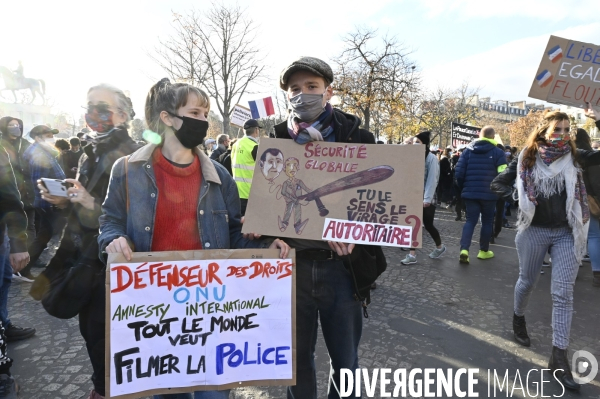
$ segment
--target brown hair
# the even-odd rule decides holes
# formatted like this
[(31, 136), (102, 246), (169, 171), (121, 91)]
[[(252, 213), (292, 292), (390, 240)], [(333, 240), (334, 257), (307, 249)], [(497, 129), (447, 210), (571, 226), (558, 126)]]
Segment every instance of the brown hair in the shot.
[(200, 106), (210, 109), (210, 100), (207, 94), (197, 87), (184, 83), (178, 83), (172, 84), (168, 78), (163, 78), (151, 88), (147, 96), (145, 104), (145, 118), (150, 129), (156, 133), (163, 134), (166, 126), (160, 118), (161, 111), (165, 111), (176, 114), (178, 109), (187, 105), (190, 94), (194, 94), (198, 99)]
[[(528, 169), (533, 167), (535, 165), (539, 144), (546, 144), (546, 133), (551, 129), (553, 130), (557, 123), (565, 120), (570, 122), (569, 116), (566, 113), (558, 111), (547, 111), (543, 116), (542, 120), (538, 126), (536, 126), (526, 141), (523, 159), (523, 167)], [(576, 163), (576, 147), (572, 140), (568, 140), (571, 147), (574, 163)]]

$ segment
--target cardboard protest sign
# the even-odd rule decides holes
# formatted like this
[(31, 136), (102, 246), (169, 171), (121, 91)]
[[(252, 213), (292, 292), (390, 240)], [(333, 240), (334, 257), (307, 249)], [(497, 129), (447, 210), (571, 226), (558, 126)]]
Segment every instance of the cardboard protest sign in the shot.
[(107, 303), (106, 310), (106, 398), (137, 398), (148, 395), (222, 389), (251, 385), (295, 385), (295, 285), (294, 250), (290, 254), (290, 259), (278, 259), (279, 250), (213, 250), (134, 253), (132, 261), (126, 261), (121, 254), (110, 254), (106, 283)]
[(425, 146), (372, 145), (366, 144), (315, 142), (299, 145), (292, 140), (270, 139), (261, 139), (259, 146), (243, 231), (280, 237), (360, 243), (364, 244), (409, 247), (420, 247), (423, 203)]
[(453, 122), (451, 124), (451, 130), (452, 146), (456, 148), (460, 146), (467, 145), (473, 141), (479, 138), (479, 135), (481, 128)]
[(553, 103), (562, 104), (582, 108), (586, 108), (585, 102), (589, 102), (596, 106), (600, 105), (600, 46), (594, 44), (579, 42), (551, 35), (536, 73), (528, 96)]
[(251, 111), (249, 108), (237, 104), (232, 111), (231, 120), (230, 124), (238, 127), (243, 128), (244, 123), (249, 119), (253, 119)]

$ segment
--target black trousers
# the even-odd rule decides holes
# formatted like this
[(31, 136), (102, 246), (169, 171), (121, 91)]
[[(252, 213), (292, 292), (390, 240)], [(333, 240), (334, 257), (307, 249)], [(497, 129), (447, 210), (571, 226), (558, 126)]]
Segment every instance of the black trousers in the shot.
[[(65, 227), (66, 219), (61, 211), (51, 209), (35, 208), (35, 221), (36, 235), (28, 247), (28, 251), (30, 255), (30, 261), (26, 267), (20, 272), (25, 275), (30, 273), (31, 268), (37, 261), (47, 246), (53, 235), (57, 233), (61, 229)], [(32, 232), (28, 231), (29, 235)]]
[(241, 215), (244, 216), (246, 212), (248, 201), (248, 199), (240, 198), (241, 210)]
[(103, 277), (99, 277), (94, 286), (90, 302), (79, 312), (79, 325), (81, 334), (85, 341), (93, 372), (91, 379), (94, 386), (94, 390), (103, 397), (105, 394), (105, 286)]
[(495, 210), (494, 229), (494, 236), (497, 237), (501, 231), (502, 229), (504, 217), (505, 202), (503, 199), (499, 199), (496, 204)]
[(30, 247), (35, 239), (37, 235), (35, 220), (36, 220), (36, 215), (35, 208), (28, 206), (27, 205), (24, 209), (27, 217), (28, 223), (27, 227), (28, 241), (27, 240), (28, 247)]
[(436, 246), (441, 246), (442, 242), (439, 232), (434, 225), (434, 219), (436, 208), (433, 204), (428, 207), (423, 207), (423, 226), (430, 235), (435, 242)]
[(462, 213), (460, 212), (466, 212), (466, 206), (462, 199), (460, 191), (459, 191), (456, 196), (456, 200), (455, 211), (457, 215), (457, 216), (462, 217)]

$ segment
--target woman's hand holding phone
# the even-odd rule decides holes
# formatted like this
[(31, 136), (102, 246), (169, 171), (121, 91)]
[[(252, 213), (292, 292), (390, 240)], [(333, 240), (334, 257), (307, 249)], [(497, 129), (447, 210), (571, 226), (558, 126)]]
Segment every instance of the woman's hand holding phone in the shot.
[(62, 209), (66, 208), (69, 203), (78, 203), (87, 209), (92, 210), (94, 209), (94, 199), (77, 179), (65, 179), (64, 182), (72, 185), (66, 191), (67, 197), (52, 195), (41, 179), (37, 181), (42, 199)]
[(57, 207), (62, 209), (66, 208), (70, 201), (68, 197), (58, 196), (51, 195), (41, 179), (37, 181), (37, 186), (40, 192), (42, 199)]
[(94, 199), (77, 179), (65, 179), (66, 182), (72, 185), (72, 187), (68, 188), (67, 193), (69, 198), (72, 203), (78, 203), (87, 209), (92, 210), (94, 209)]

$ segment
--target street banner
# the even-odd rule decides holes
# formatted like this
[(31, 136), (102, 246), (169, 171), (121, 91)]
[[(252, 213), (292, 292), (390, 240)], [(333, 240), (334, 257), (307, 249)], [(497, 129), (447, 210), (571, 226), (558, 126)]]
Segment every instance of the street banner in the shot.
[(555, 36), (551, 36), (544, 51), (541, 62), (533, 80), (529, 94), (530, 97), (553, 103), (566, 105), (581, 108), (586, 108), (586, 101), (596, 106), (600, 105), (600, 46), (593, 44), (575, 41)]
[(279, 250), (246, 249), (242, 250), (213, 250), (134, 253), (132, 261), (126, 261), (122, 254), (109, 254), (106, 282), (106, 390), (107, 398), (135, 398), (160, 394), (226, 389), (252, 385), (296, 385), (295, 344), (295, 251), (290, 252), (290, 259), (278, 259)]
[(374, 145), (370, 144), (315, 142), (299, 145), (292, 140), (270, 139), (262, 138), (259, 145), (248, 205), (242, 230), (271, 236), (401, 247), (421, 247), (424, 175), (425, 146)]
[(451, 129), (452, 147), (456, 148), (467, 145), (473, 141), (479, 138), (479, 135), (481, 128), (453, 122), (451, 124)]
[(250, 109), (241, 105), (237, 104), (232, 111), (231, 120), (230, 124), (238, 127), (242, 128), (247, 120), (253, 119), (252, 114)]

